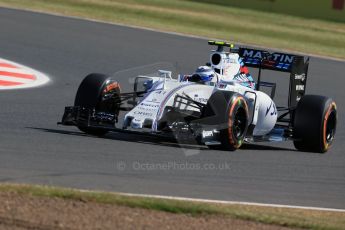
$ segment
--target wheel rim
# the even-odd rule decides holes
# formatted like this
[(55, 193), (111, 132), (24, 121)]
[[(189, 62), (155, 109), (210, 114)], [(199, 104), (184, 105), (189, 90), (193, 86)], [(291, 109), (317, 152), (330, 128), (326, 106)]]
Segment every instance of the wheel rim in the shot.
[(98, 106), (98, 109), (104, 112), (107, 112), (116, 113), (120, 104), (119, 91), (119, 86), (117, 82), (108, 82), (110, 83), (106, 84), (104, 88), (102, 93), (100, 102)]
[(335, 135), (336, 127), (336, 111), (333, 110), (329, 115), (328, 120), (327, 118), (326, 129), (326, 140), (327, 144), (330, 144), (333, 140)]
[(233, 135), (237, 138), (235, 139), (239, 139), (243, 136), (246, 126), (246, 119), (247, 121), (246, 113), (244, 109), (245, 108), (240, 107), (236, 112), (234, 118), (233, 125), (232, 130), (233, 128)]

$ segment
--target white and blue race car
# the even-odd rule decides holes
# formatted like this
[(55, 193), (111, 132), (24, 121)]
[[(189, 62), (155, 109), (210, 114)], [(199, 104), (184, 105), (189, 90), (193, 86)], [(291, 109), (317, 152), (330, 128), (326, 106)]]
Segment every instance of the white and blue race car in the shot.
[[(180, 75), (176, 78), (172, 78), (172, 71), (158, 70), (158, 76), (137, 76), (134, 83), (134, 91), (129, 93), (121, 93), (120, 85), (117, 80), (102, 74), (90, 74), (81, 83), (76, 95), (74, 106), (66, 107), (62, 120), (59, 124), (76, 126), (82, 131), (92, 135), (103, 135), (111, 131), (139, 132), (149, 134), (171, 136), (178, 140), (189, 139), (212, 148), (234, 150), (240, 148), (243, 143), (267, 142), (292, 140), (297, 150), (325, 153), (332, 144), (335, 135), (337, 120), (337, 111), (335, 102), (331, 98), (315, 95), (305, 95), (309, 59), (305, 57), (282, 53), (271, 53), (261, 50), (245, 48), (236, 48), (231, 44), (225, 42), (209, 41), (209, 45), (215, 45), (217, 49), (211, 51), (210, 62), (205, 66), (200, 66), (194, 74), (188, 75)], [(261, 69), (266, 69), (290, 73), (289, 103), (287, 107), (277, 107), (273, 99), (275, 94), (276, 84), (261, 81)], [(260, 69), (256, 83), (245, 66)], [(259, 89), (263, 86), (271, 89), (270, 96)], [(119, 122), (119, 117), (123, 117), (123, 121)]]

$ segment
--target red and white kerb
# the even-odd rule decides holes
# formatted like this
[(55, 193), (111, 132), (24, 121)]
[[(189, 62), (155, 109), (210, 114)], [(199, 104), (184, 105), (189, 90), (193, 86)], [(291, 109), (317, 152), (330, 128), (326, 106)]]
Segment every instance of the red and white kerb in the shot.
[(0, 58), (0, 90), (12, 89), (27, 88), (34, 87), (45, 84), (49, 81), (49, 78), (45, 75), (35, 70), (17, 63), (4, 59)]

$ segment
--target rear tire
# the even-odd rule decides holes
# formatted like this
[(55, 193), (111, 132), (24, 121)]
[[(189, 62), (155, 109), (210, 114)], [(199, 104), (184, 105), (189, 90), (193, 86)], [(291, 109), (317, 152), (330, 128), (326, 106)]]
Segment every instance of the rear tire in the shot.
[(228, 150), (233, 151), (241, 147), (248, 128), (249, 115), (247, 102), (243, 96), (235, 92), (217, 91), (210, 97), (204, 110), (204, 115), (203, 122), (206, 125), (217, 125), (220, 133), (220, 138), (221, 146), (208, 146), (212, 149), (217, 149), (222, 148)]
[[(110, 80), (109, 76), (102, 74), (94, 73), (86, 76), (79, 86), (75, 99), (74, 106), (79, 106), (84, 108), (100, 110), (103, 112), (110, 112), (114, 113), (119, 112), (114, 108), (114, 105), (110, 106), (109, 107), (109, 103), (105, 103), (102, 99), (103, 95), (108, 92), (105, 90), (114, 90), (115, 96), (119, 96), (120, 92), (120, 88), (118, 83), (114, 81)], [(104, 135), (109, 131), (102, 129), (95, 128), (84, 126), (77, 126), (81, 131), (91, 135), (100, 136)]]
[(298, 104), (294, 114), (294, 136), (295, 140), (294, 143), (295, 148), (301, 151), (324, 153), (329, 149), (332, 144), (335, 134), (336, 130), (337, 118), (337, 111), (335, 102), (330, 98), (322, 96), (314, 95), (307, 95), (302, 97)]

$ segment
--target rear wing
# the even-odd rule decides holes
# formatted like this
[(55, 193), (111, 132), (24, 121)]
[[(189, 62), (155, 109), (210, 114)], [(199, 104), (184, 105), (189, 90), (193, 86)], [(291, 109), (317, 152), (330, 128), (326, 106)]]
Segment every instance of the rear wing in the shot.
[(309, 59), (302, 56), (284, 53), (277, 52), (271, 53), (267, 51), (255, 49), (243, 48), (239, 48), (238, 51), (239, 55), (243, 60), (244, 64), (249, 67), (259, 68), (258, 87), (260, 87), (261, 75), (261, 70), (264, 69), (290, 73), (289, 101), (288, 102), (289, 107), (295, 107), (300, 99), (305, 93), (306, 88), (307, 76), (309, 63)]

